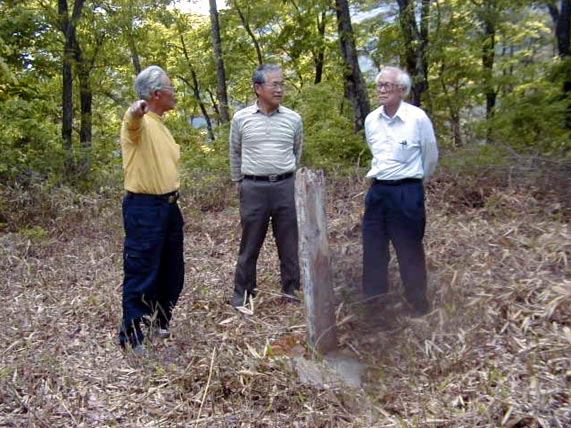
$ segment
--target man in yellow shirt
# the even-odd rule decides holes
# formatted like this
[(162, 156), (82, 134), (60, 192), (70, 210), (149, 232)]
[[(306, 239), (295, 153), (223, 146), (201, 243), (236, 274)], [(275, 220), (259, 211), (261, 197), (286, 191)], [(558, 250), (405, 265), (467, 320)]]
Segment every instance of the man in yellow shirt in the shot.
[(152, 331), (160, 337), (170, 336), (169, 326), (173, 309), (182, 290), (184, 278), (183, 241), (183, 220), (178, 204), (180, 148), (163, 122), (163, 114), (175, 107), (176, 101), (173, 86), (165, 71), (157, 66), (150, 66), (139, 73), (135, 80), (135, 88), (139, 99), (132, 104), (125, 114), (121, 130), (121, 144), (123, 160), (125, 196), (123, 202), (123, 217), (125, 232), (124, 252), (123, 317), (119, 335), (120, 343), (123, 348), (131, 347), (138, 353), (144, 354), (146, 350), (143, 346), (144, 336), (141, 323), (149, 325)]

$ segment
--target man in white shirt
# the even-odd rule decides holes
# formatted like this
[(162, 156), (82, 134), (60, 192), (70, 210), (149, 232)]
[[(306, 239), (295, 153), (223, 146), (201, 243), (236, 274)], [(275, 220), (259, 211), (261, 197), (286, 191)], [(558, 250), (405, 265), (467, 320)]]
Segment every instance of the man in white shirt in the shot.
[(404, 101), (411, 88), (411, 77), (404, 71), (395, 67), (385, 67), (376, 78), (378, 98), (381, 106), (369, 114), (365, 121), (366, 140), (373, 156), (370, 170), (366, 175), (373, 180), (366, 197), (363, 224), (363, 286), (365, 297), (372, 301), (380, 298), (389, 291), (388, 268), (390, 258), (389, 243), (393, 244), (397, 257), (406, 300), (411, 305), (414, 316), (423, 316), (431, 310), (426, 294), (427, 278), (423, 240), (425, 228), (424, 184), (436, 169), (438, 158), (437, 144), (431, 121), (423, 110)]

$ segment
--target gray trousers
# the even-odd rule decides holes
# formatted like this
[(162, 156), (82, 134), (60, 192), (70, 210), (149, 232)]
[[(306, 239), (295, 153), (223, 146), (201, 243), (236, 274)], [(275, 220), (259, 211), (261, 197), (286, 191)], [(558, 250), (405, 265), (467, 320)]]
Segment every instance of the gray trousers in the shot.
[(257, 181), (245, 179), (241, 182), (240, 195), (240, 210), (242, 233), (238, 259), (236, 267), (234, 295), (244, 296), (246, 292), (254, 295), (257, 284), (256, 279), (256, 267), (258, 258), (271, 220), (273, 234), (276, 244), (280, 261), (281, 285), (283, 293), (299, 289), (300, 283), (300, 276), (298, 256), (298, 234), (295, 201), (295, 175), (277, 182)]

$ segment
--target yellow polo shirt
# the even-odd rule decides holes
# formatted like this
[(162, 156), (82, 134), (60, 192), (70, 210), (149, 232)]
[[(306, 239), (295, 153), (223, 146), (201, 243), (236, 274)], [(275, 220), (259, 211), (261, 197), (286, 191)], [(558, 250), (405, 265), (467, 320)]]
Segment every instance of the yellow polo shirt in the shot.
[(160, 116), (152, 112), (148, 112), (142, 117), (133, 116), (128, 110), (123, 119), (120, 138), (122, 151), (124, 175), (124, 186), (125, 190), (136, 193), (160, 195), (178, 190), (180, 185), (179, 172), (180, 146), (176, 143)]

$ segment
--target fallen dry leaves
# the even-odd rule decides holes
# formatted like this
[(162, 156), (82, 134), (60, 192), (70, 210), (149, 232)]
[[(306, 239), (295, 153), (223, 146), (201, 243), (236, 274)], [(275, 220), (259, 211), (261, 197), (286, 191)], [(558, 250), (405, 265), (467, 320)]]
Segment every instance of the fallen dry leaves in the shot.
[[(115, 338), (120, 317), (122, 228), (119, 195), (79, 196), (65, 190), (42, 196), (40, 207), (48, 214), (40, 225), (0, 235), (0, 318), (0, 427), (283, 427), (571, 427), (571, 231), (569, 225), (544, 207), (555, 206), (523, 188), (491, 187), (462, 194), (462, 183), (451, 183), (442, 178), (430, 186), (428, 196), (429, 218), (426, 239), (433, 313), (421, 319), (411, 319), (400, 309), (397, 265), (391, 264), (395, 305), (374, 321), (362, 313), (359, 294), (361, 263), (360, 225), (366, 184), (362, 179), (328, 178), (328, 218), (340, 345), (366, 364), (366, 377), (361, 388), (316, 388), (300, 383), (290, 358), (304, 352), (305, 328), (303, 306), (284, 303), (279, 296), (279, 264), (271, 238), (263, 248), (258, 271), (260, 293), (253, 317), (236, 313), (226, 302), (230, 296), (239, 235), (239, 216), (235, 202), (215, 211), (200, 211), (191, 200), (181, 200), (186, 220), (186, 284), (172, 324), (173, 337), (166, 341), (153, 341), (150, 357), (141, 360), (122, 353)], [(22, 217), (25, 210), (39, 207), (33, 193), (6, 193), (2, 196)]]

